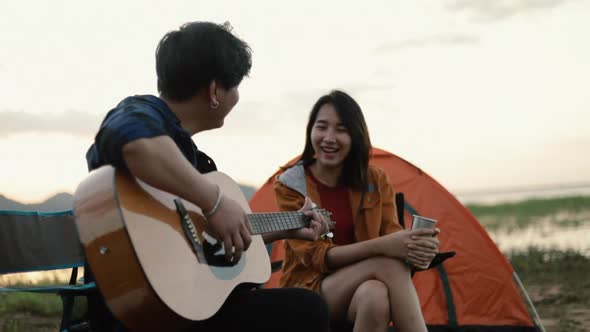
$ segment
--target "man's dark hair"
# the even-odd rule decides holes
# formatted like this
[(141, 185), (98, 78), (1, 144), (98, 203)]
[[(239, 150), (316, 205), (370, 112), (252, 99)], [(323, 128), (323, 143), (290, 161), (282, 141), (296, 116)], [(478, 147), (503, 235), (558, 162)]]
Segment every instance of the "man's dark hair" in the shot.
[(304, 150), (300, 159), (305, 166), (312, 165), (315, 161), (313, 147), (311, 141), (311, 132), (321, 107), (326, 104), (332, 104), (344, 126), (346, 127), (351, 138), (351, 146), (349, 154), (343, 162), (343, 170), (338, 183), (340, 183), (358, 190), (366, 190), (367, 186), (367, 173), (371, 148), (371, 144), (368, 129), (361, 108), (354, 99), (344, 92), (338, 90), (334, 90), (326, 95), (321, 97), (314, 105), (310, 113), (306, 131), (306, 140)]
[(177, 30), (168, 32), (160, 41), (156, 50), (156, 66), (158, 90), (163, 97), (172, 100), (179, 102), (185, 101), (193, 96), (201, 89), (208, 86), (214, 79), (225, 88), (230, 89), (240, 84), (243, 78), (248, 75), (251, 68), (251, 48), (243, 41), (232, 34), (229, 22), (222, 25), (209, 22), (192, 22), (183, 25)]

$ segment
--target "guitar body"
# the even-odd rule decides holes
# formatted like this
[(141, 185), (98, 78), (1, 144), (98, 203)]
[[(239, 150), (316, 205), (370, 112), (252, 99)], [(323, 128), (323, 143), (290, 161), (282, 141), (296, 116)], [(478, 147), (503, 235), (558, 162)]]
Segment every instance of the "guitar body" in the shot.
[[(206, 319), (215, 314), (235, 287), (241, 284), (263, 284), (270, 276), (270, 261), (261, 235), (252, 235), (252, 243), (237, 264), (231, 265), (225, 262), (223, 248), (211, 237), (205, 236), (206, 222), (198, 207), (186, 201), (182, 201), (197, 230), (198, 237), (207, 259), (199, 259), (191, 246), (174, 203), (175, 196), (150, 186), (128, 174), (106, 165), (92, 172), (79, 186), (74, 196), (74, 207), (79, 235), (98, 287), (111, 311), (129, 330), (138, 331), (161, 329), (171, 330), (181, 328), (192, 321)], [(219, 172), (213, 172), (205, 175), (210, 181), (219, 185), (225, 196), (238, 202), (250, 214), (250, 208), (238, 185), (229, 177)]]

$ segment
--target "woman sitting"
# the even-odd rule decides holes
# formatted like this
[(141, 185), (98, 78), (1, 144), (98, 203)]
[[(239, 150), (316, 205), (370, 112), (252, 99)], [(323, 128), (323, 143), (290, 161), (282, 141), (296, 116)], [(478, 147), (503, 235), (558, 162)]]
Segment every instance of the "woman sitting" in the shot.
[(438, 229), (403, 230), (398, 222), (394, 198), (394, 191), (384, 171), (368, 164), (371, 145), (367, 127), (361, 109), (352, 97), (341, 91), (334, 91), (319, 99), (312, 108), (307, 126), (305, 147), (299, 162), (287, 169), (279, 176), (275, 186), (276, 199), (281, 211), (294, 211), (300, 209), (308, 196), (316, 205), (333, 213), (332, 218), (336, 224), (333, 238), (313, 242), (297, 240), (285, 240), (286, 253), (281, 281), (281, 287), (302, 287), (318, 292), (328, 304), (332, 322), (350, 322), (354, 324), (354, 331), (386, 331), (392, 320), (399, 331), (427, 332), (418, 297), (411, 279), (409, 264), (419, 269), (426, 269), (438, 251)]

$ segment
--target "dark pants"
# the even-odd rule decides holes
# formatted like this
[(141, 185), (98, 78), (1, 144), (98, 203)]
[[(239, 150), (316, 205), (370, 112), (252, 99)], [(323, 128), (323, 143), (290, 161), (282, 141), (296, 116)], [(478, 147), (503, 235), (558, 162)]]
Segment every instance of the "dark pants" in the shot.
[[(329, 332), (329, 314), (327, 306), (321, 296), (309, 290), (296, 288), (262, 289), (239, 288), (232, 292), (218, 312), (207, 320), (194, 322), (185, 332), (230, 331), (250, 331), (263, 332), (267, 331), (320, 332)], [(98, 294), (89, 299), (89, 309), (90, 323), (92, 331), (109, 332), (125, 332), (126, 330), (121, 323), (114, 319)]]
[(188, 331), (255, 331), (259, 332), (268, 331), (319, 332), (325, 332), (329, 330), (329, 314), (327, 306), (321, 296), (309, 290), (294, 288), (282, 288), (279, 289), (236, 290), (230, 295), (221, 309), (216, 315), (205, 321), (195, 323)]

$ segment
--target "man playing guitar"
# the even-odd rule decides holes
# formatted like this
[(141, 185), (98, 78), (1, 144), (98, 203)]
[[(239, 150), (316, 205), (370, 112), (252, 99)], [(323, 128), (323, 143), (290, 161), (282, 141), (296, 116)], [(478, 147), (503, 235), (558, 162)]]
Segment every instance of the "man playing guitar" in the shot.
[[(156, 67), (159, 96), (144, 95), (127, 97), (107, 114), (86, 156), (90, 171), (108, 165), (127, 171), (141, 181), (177, 196), (200, 207), (213, 233), (224, 244), (226, 261), (237, 263), (252, 241), (244, 209), (233, 200), (225, 196), (218, 186), (207, 180), (205, 173), (216, 170), (215, 163), (205, 154), (198, 150), (191, 137), (198, 133), (223, 126), (224, 120), (239, 100), (238, 86), (251, 67), (251, 55), (249, 46), (231, 33), (231, 27), (207, 22), (192, 22), (166, 34), (161, 40), (156, 51)], [(249, 287), (238, 287), (231, 293), (217, 313), (209, 319), (191, 322), (189, 331), (232, 331), (240, 329), (256, 331), (327, 331), (329, 323), (326, 305), (318, 294), (302, 289), (253, 289)], [(327, 231), (324, 218), (317, 213), (308, 209), (304, 213), (312, 220), (307, 227), (291, 230), (263, 234), (264, 243), (268, 243), (278, 239), (291, 238), (314, 240)], [(92, 331), (125, 331), (129, 329), (113, 316), (101, 296), (95, 296), (88, 301)], [(165, 328), (153, 326), (153, 330), (169, 330)], [(92, 273), (87, 273), (87, 278), (92, 281)]]

